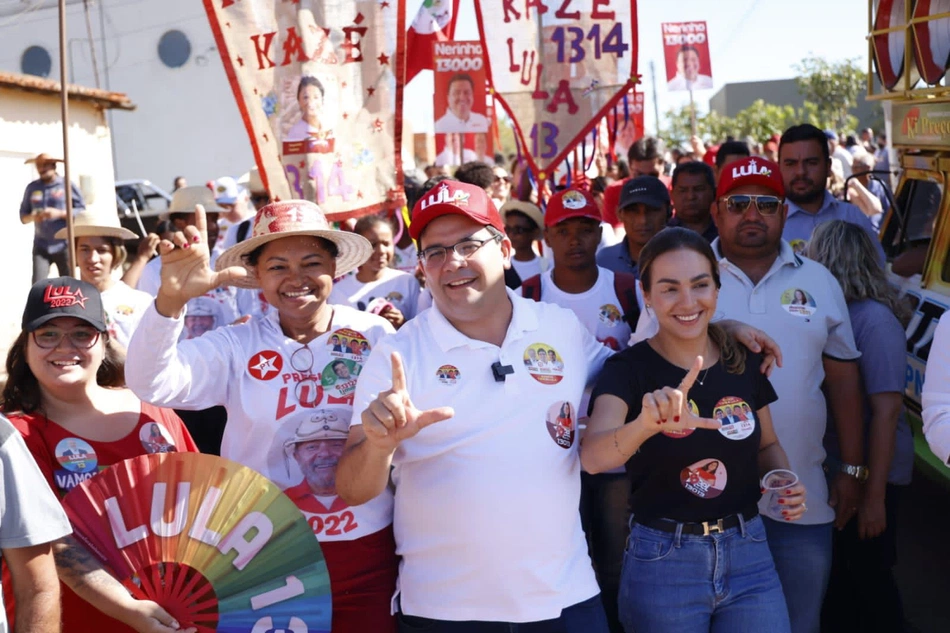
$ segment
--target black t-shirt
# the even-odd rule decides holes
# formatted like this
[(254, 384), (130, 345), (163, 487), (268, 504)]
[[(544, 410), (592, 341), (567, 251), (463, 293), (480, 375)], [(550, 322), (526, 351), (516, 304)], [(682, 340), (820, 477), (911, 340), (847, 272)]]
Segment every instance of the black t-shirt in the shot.
[[(760, 371), (761, 356), (749, 353), (743, 375), (728, 373), (720, 362), (700, 372), (699, 379), (687, 395), (694, 412), (703, 417), (724, 419), (722, 430), (699, 429), (676, 436), (660, 433), (647, 440), (625, 465), (631, 485), (630, 508), (634, 515), (643, 519), (665, 518), (685, 522), (698, 522), (718, 519), (741, 511), (757, 503), (760, 496), (757, 456), (759, 451), (761, 431), (755, 411), (778, 399), (769, 381)], [(676, 387), (688, 372), (667, 361), (644, 341), (611, 357), (606, 363), (591, 397), (591, 409), (598, 395), (609, 394), (621, 398), (628, 406), (627, 422), (633, 421), (640, 413), (643, 395), (667, 386)]]

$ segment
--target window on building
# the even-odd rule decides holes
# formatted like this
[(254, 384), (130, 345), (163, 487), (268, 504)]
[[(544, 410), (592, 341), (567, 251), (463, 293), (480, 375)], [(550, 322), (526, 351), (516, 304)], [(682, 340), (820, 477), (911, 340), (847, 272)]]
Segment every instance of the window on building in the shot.
[(191, 46), (190, 42), (185, 34), (178, 30), (171, 30), (164, 33), (161, 37), (158, 46), (158, 53), (163, 64), (170, 68), (178, 68), (184, 65), (190, 57), (191, 53)]
[(34, 45), (25, 50), (21, 58), (21, 72), (25, 74), (42, 77), (49, 77), (52, 69), (52, 60), (48, 51), (41, 46)]

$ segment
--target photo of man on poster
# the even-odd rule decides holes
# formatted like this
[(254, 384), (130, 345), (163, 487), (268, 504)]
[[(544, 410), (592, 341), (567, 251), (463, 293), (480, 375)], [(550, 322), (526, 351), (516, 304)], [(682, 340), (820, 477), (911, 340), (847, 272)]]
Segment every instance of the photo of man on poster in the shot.
[(478, 92), (476, 88), (476, 83), (471, 74), (464, 72), (458, 72), (451, 76), (446, 93), (447, 107), (443, 114), (435, 123), (435, 134), (452, 133), (485, 133), (489, 131), (490, 120), (483, 114), (473, 110), (479, 107), (484, 108), (484, 87), (480, 87), (482, 99), (477, 99)]

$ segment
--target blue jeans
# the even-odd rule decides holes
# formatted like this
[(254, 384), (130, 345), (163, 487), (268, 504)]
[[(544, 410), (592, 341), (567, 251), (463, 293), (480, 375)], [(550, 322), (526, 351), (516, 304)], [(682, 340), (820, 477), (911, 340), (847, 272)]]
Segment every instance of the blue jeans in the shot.
[(628, 633), (733, 633), (748, 632), (789, 633), (789, 622), (782, 590), (766, 541), (766, 533), (760, 518), (754, 517), (739, 526), (706, 536), (696, 536), (665, 532), (634, 523), (625, 553), (619, 598), (620, 619)]
[(832, 562), (832, 540), (833, 524), (805, 525), (775, 521), (767, 517), (763, 519), (768, 537), (768, 542), (784, 592), (790, 617), (792, 633), (819, 633), (821, 610), (830, 575)]
[(560, 617), (556, 619), (526, 623), (489, 622), (485, 621), (453, 621), (437, 620), (399, 614), (399, 633), (608, 633), (608, 625), (599, 593), (590, 599), (563, 609)]

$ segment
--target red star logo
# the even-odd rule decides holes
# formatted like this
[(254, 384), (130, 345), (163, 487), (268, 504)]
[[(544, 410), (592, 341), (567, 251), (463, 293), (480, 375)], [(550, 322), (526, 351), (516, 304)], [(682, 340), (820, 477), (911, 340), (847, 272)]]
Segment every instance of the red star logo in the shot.
[(383, 53), (381, 53), (377, 59), (381, 65), (388, 65), (389, 63), (389, 57)]
[(237, 63), (238, 61), (239, 66), (243, 67), (244, 65), (244, 59), (243, 61), (242, 57), (238, 56), (236, 59)]
[(306, 161), (302, 159), (298, 165), (298, 167), (301, 169), (305, 169), (306, 165)]
[(375, 92), (375, 88), (373, 87), (368, 87), (367, 90), (369, 96), (373, 96)]
[(388, 2), (384, 0), (380, 5), (381, 9), (385, 9), (389, 7), (390, 6), (389, 2)]
[(248, 373), (253, 377), (259, 380), (266, 381), (280, 374), (283, 364), (282, 356), (278, 352), (271, 350), (264, 350), (252, 356), (247, 365)]

